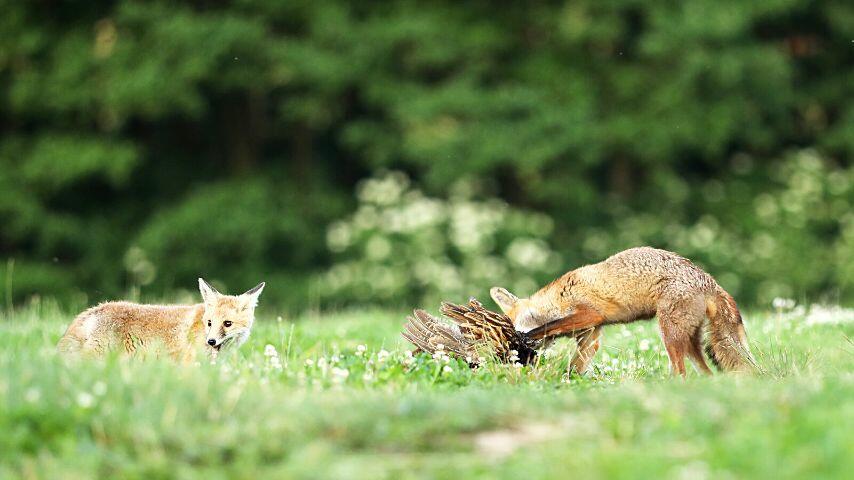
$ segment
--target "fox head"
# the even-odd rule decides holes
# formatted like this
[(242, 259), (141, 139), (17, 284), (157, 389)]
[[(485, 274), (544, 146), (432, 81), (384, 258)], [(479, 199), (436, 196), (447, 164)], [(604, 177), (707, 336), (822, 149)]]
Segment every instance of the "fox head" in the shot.
[(505, 289), (500, 287), (493, 287), (490, 291), (490, 296), (500, 308), (512, 321), (514, 326), (517, 331), (525, 332), (538, 326), (544, 322), (539, 319), (533, 303), (530, 298), (519, 298)]
[(206, 343), (214, 350), (219, 351), (222, 347), (239, 346), (248, 339), (254, 320), (254, 311), (265, 284), (263, 282), (243, 294), (236, 296), (225, 295), (221, 294), (203, 279), (199, 277), (199, 286), (205, 309), (203, 319), (206, 336)]

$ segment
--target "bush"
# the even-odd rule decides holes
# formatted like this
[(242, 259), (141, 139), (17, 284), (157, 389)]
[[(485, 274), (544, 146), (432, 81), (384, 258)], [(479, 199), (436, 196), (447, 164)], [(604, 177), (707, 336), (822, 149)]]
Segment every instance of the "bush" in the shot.
[(561, 257), (546, 243), (553, 226), (551, 220), (546, 216), (509, 207), (506, 203), (493, 198), (477, 199), (477, 186), (470, 182), (458, 182), (448, 199), (430, 198), (411, 185), (407, 175), (397, 172), (388, 172), (359, 183), (357, 193), (359, 206), (352, 215), (331, 225), (327, 235), (327, 243), (336, 260), (334, 265), (319, 278), (321, 296), (329, 302), (380, 302), (397, 305), (402, 302), (431, 306), (441, 299), (461, 301), (472, 295), (486, 300), (488, 287), (499, 285), (521, 292), (532, 292), (542, 282), (556, 274), (561, 268)]

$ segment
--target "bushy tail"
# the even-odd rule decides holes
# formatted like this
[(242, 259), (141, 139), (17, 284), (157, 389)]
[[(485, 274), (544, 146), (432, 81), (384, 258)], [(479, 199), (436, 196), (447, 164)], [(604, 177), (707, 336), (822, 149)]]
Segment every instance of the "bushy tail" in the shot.
[(718, 286), (715, 292), (715, 296), (707, 302), (707, 315), (709, 319), (709, 334), (706, 346), (706, 351), (713, 363), (719, 368), (725, 371), (748, 371), (756, 369), (756, 364), (750, 352), (748, 342), (741, 315), (732, 296)]

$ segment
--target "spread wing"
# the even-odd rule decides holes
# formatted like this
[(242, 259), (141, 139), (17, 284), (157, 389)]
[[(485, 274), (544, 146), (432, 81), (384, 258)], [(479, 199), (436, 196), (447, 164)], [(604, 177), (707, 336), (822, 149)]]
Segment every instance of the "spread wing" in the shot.
[(479, 364), (482, 360), (478, 354), (484, 347), (492, 351), (501, 361), (529, 363), (534, 360), (539, 342), (533, 341), (516, 331), (510, 318), (505, 315), (485, 309), (481, 303), (472, 297), (467, 305), (458, 305), (447, 302), (442, 303), (440, 312), (455, 323), (450, 323), (433, 316), (422, 310), (414, 310), (414, 317), (409, 317), (402, 333), (403, 337), (420, 349), (432, 354), (438, 350), (437, 346), (441, 344), (444, 350), (470, 360), (471, 365)]

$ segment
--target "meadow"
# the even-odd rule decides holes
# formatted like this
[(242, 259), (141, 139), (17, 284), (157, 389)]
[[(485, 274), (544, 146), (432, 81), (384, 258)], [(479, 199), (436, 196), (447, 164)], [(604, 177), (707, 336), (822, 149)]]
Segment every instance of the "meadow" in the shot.
[(73, 315), (46, 301), (1, 315), (0, 336), (0, 478), (208, 478), (679, 478), (848, 478), (854, 466), (854, 309), (823, 307), (748, 312), (745, 316), (752, 349), (763, 371), (753, 375), (700, 375), (692, 370), (686, 380), (671, 378), (654, 322), (608, 327), (592, 372), (582, 378), (565, 374), (572, 343), (560, 341), (533, 366), (487, 365), (473, 371), (455, 359), (406, 354), (411, 347), (398, 336), (406, 311), (366, 310), (284, 317), (262, 305), (251, 338), (240, 350), (212, 362), (178, 366), (164, 360), (130, 361), (116, 358), (67, 365), (55, 355), (54, 345)]

